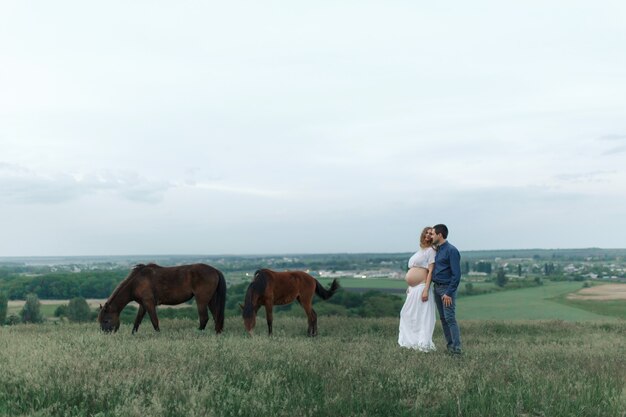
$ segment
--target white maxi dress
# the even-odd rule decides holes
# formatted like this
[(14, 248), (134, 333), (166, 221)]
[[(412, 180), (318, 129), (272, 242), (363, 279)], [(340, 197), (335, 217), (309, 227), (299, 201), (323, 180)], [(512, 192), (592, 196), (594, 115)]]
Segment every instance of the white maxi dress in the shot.
[[(436, 306), (434, 300), (434, 292), (431, 284), (428, 300), (424, 303), (421, 298), (422, 293), (425, 287), (425, 282), (413, 287), (409, 287), (405, 302), (401, 311), (400, 318), (398, 343), (402, 347), (410, 348), (425, 352), (437, 350), (432, 340), (436, 320), (435, 315)], [(434, 263), (436, 253), (433, 248), (429, 247), (417, 252), (411, 257), (408, 264), (409, 268), (414, 267), (428, 268), (428, 265)]]

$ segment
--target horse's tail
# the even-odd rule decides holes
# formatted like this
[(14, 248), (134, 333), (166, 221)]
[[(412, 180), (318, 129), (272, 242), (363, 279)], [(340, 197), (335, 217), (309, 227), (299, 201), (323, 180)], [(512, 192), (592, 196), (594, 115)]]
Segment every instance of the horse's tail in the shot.
[(315, 291), (318, 296), (325, 300), (329, 299), (340, 287), (339, 282), (335, 278), (328, 289), (325, 289), (320, 282), (316, 280), (316, 287)]
[(223, 273), (217, 269), (218, 277), (218, 285), (215, 292), (209, 302), (212, 311), (216, 311), (215, 322), (215, 327), (216, 333), (221, 333), (223, 329), (224, 325), (225, 312), (226, 296), (226, 289), (227, 291), (226, 282)]

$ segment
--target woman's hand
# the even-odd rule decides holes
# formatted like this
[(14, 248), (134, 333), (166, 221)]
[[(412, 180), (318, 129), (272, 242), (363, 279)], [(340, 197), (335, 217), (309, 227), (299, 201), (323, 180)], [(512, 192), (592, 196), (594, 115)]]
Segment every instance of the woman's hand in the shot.
[(429, 295), (429, 288), (427, 287), (425, 287), (422, 293), (422, 297), (421, 298), (423, 302), (424, 302), (428, 301)]

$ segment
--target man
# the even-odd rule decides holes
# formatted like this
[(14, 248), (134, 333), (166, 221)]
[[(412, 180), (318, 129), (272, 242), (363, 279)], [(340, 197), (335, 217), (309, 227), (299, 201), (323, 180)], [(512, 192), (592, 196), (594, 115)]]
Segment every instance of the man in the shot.
[(461, 345), (460, 330), (455, 315), (455, 309), (456, 291), (459, 284), (461, 275), (460, 258), (459, 251), (447, 241), (448, 233), (448, 228), (443, 224), (439, 224), (434, 226), (431, 230), (432, 241), (437, 250), (432, 281), (434, 283), (435, 301), (439, 314), (447, 344), (448, 352), (455, 355), (462, 354)]

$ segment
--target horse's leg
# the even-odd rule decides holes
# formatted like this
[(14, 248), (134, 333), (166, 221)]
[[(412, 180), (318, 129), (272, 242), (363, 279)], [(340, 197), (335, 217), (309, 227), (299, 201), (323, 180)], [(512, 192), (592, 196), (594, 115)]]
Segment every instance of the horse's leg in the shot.
[(307, 300), (309, 301), (303, 302), (301, 300), (301, 304), (307, 316), (308, 320), (308, 327), (307, 336), (313, 337), (317, 335), (317, 315), (312, 306), (311, 300)]
[(132, 333), (133, 334), (137, 332), (140, 324), (141, 323), (146, 312), (146, 309), (140, 304), (137, 314), (134, 324), (133, 328)]
[(268, 302), (266, 302), (265, 307), (267, 324), (268, 326), (268, 333), (270, 337), (272, 334), (273, 312), (273, 308), (272, 303)]
[(216, 334), (220, 334), (223, 330), (223, 316), (220, 322), (220, 317), (219, 306), (212, 302), (209, 302), (208, 305), (209, 311), (210, 311), (214, 321)]
[[(196, 303), (198, 312), (199, 320), (199, 330), (203, 330), (205, 329), (209, 319), (207, 308), (207, 302), (202, 299), (198, 299), (196, 296)], [(215, 314), (214, 317), (215, 319)]]
[(152, 323), (153, 327), (156, 331), (160, 331), (159, 327), (159, 323), (156, 311), (156, 307), (153, 302), (148, 302), (150, 303), (145, 303), (145, 308), (148, 313)]
[(313, 324), (312, 337), (317, 336), (318, 331), (317, 324), (317, 314), (313, 308), (311, 308), (311, 312), (313, 317)]

